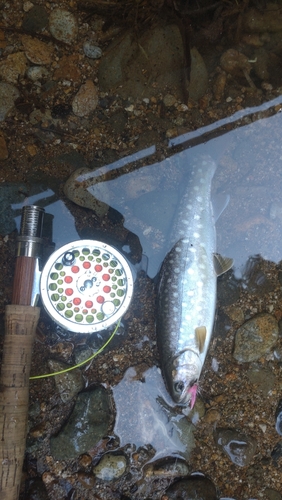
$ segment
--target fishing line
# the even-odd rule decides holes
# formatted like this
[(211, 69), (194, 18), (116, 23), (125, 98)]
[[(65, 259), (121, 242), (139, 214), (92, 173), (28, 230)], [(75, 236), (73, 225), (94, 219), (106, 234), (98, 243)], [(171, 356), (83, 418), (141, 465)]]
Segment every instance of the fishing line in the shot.
[(58, 375), (63, 374), (70, 371), (80, 367), (87, 363), (93, 359), (105, 349), (106, 347), (111, 341), (116, 333), (120, 325), (120, 319), (117, 323), (115, 328), (113, 332), (107, 341), (102, 345), (100, 349), (98, 349), (95, 353), (85, 360), (75, 365), (60, 371), (50, 373), (50, 374), (39, 375), (30, 377), (30, 380), (35, 380), (54, 376)]

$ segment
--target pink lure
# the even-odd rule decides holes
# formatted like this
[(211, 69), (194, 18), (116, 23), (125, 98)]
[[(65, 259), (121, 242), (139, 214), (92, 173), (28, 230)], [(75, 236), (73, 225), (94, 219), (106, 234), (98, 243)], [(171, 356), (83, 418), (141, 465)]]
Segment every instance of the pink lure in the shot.
[(197, 384), (195, 384), (190, 388), (189, 388), (188, 392), (190, 395), (190, 406), (192, 410), (194, 406), (196, 401), (198, 387)]

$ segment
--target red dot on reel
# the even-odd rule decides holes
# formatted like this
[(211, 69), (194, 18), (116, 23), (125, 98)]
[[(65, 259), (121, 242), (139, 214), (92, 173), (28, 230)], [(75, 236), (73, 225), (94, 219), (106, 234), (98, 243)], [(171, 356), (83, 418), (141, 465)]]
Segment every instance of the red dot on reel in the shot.
[(91, 267), (91, 263), (87, 261), (85, 261), (84, 263), (83, 261), (83, 266), (85, 269), (89, 269)]
[(98, 303), (102, 304), (104, 301), (105, 300), (103, 296), (98, 296), (96, 300), (97, 300)]
[(105, 286), (104, 285), (103, 290), (105, 293), (109, 293), (111, 291), (111, 287), (109, 286)]
[(98, 264), (96, 265), (95, 266), (95, 270), (96, 272), (100, 272), (102, 270), (102, 266)]
[(66, 288), (65, 293), (68, 297), (69, 296), (73, 294), (73, 289), (71, 288)]
[(77, 266), (73, 266), (72, 265), (71, 270), (73, 273), (78, 273), (79, 271), (79, 267)]
[(64, 279), (65, 282), (69, 284), (70, 283), (74, 280), (73, 279), (71, 276), (66, 276)]
[(85, 307), (88, 308), (88, 309), (93, 307), (93, 302), (89, 300), (85, 302)]
[(110, 279), (110, 275), (108, 274), (104, 274), (103, 273), (102, 278), (104, 281), (108, 281)]
[(73, 299), (74, 306), (75, 305), (77, 306), (80, 305), (81, 301), (81, 299), (77, 297)]

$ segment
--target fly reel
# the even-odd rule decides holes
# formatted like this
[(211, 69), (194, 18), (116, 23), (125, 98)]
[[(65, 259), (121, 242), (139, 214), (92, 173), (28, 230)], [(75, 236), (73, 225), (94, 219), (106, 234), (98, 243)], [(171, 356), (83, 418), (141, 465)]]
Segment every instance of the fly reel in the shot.
[(64, 328), (73, 332), (90, 333), (106, 329), (118, 321), (128, 308), (133, 294), (133, 277), (131, 269), (125, 258), (114, 247), (96, 240), (80, 240), (65, 245), (56, 251), (50, 256), (41, 273), (40, 286), (40, 292), (43, 306), (54, 321)]

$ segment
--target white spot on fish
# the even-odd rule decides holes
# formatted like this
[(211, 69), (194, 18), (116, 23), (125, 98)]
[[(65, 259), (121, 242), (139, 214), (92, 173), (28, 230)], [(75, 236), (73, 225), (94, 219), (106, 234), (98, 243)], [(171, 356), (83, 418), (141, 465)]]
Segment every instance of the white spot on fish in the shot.
[(185, 318), (186, 320), (190, 321), (191, 320), (191, 316), (190, 315), (186, 315)]
[(204, 199), (200, 196), (197, 196), (196, 199), (198, 202), (202, 202), (203, 200)]
[(187, 272), (189, 273), (187, 274), (193, 275), (194, 274), (194, 270), (191, 268), (189, 268)]
[(194, 295), (194, 291), (190, 290), (189, 290), (187, 294), (189, 296), (193, 296)]
[(203, 282), (201, 281), (199, 281), (195, 284), (199, 287), (202, 287), (203, 286)]
[(200, 234), (196, 232), (194, 232), (193, 235), (195, 238), (199, 238), (200, 236)]
[(200, 218), (200, 216), (196, 214), (194, 216), (194, 220), (199, 220)]
[(199, 191), (199, 187), (198, 186), (194, 186), (194, 189), (195, 191)]

